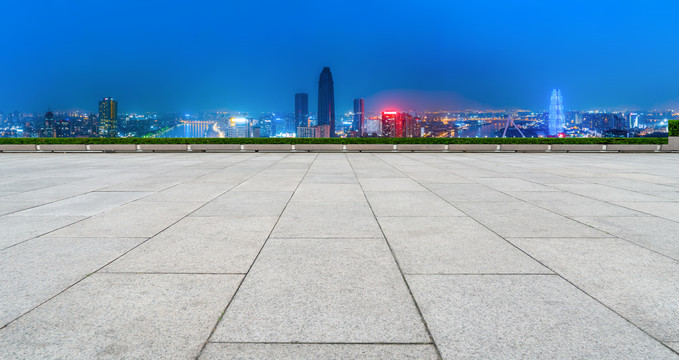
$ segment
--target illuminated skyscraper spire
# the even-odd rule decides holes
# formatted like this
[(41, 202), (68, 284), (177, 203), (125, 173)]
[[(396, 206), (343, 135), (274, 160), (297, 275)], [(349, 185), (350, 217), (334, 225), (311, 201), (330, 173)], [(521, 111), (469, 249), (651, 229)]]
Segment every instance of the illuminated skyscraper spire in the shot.
[(551, 96), (548, 127), (549, 127), (549, 135), (556, 135), (559, 133), (564, 131), (565, 123), (565, 116), (563, 108), (563, 100), (560, 89), (554, 89)]

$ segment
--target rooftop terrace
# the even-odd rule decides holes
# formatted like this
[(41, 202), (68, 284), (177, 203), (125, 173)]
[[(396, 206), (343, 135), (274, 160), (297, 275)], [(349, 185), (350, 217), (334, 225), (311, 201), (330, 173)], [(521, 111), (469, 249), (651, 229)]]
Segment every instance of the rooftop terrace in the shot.
[(679, 359), (679, 156), (669, 153), (629, 154), (619, 153), (123, 153), (1, 153), (0, 166), (0, 358), (163, 358), (227, 359), (232, 358), (385, 358), (389, 359), (542, 358)]

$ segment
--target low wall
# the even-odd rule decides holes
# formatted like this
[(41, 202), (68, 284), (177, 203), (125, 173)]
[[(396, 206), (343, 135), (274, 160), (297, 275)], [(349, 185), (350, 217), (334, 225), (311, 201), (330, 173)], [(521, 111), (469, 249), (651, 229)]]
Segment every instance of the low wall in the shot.
[(52, 144), (34, 145), (30, 144), (12, 145), (0, 145), (0, 152), (432, 152), (436, 153), (457, 152), (523, 152), (546, 153), (585, 152), (600, 152), (604, 153), (623, 152), (657, 153), (662, 152), (679, 152), (679, 137), (669, 137), (668, 144), (661, 145), (647, 144), (504, 144), (335, 144), (226, 144), (96, 144), (89, 145), (77, 144)]

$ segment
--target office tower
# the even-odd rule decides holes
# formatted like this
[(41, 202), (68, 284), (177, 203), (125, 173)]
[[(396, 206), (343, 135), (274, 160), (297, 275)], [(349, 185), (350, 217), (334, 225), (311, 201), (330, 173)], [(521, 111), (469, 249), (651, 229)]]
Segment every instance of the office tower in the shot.
[(308, 120), (309, 115), (308, 106), (308, 93), (296, 93), (295, 96), (295, 128), (302, 127), (309, 127)]
[(353, 113), (354, 113), (353, 117), (352, 130), (357, 131), (359, 137), (363, 136), (364, 130), (365, 132), (364, 125), (364, 98), (358, 99), (353, 99)]
[(328, 125), (329, 129), (329, 137), (335, 137), (335, 117), (334, 94), (334, 88), (333, 79), (329, 67), (324, 67), (319, 78), (318, 103), (318, 120), (317, 124), (320, 126), (324, 125)]
[(308, 127), (304, 126), (306, 127), (298, 127), (297, 130), (296, 136), (300, 138), (315, 138), (316, 136), (316, 127)]
[(409, 114), (403, 113), (404, 123), (404, 137), (420, 137), (420, 130), (418, 126), (418, 119)]
[(49, 111), (45, 113), (44, 118), (44, 123), (40, 136), (43, 137), (56, 137), (56, 125), (54, 116), (53, 112), (50, 111), (52, 110), (47, 110)]
[(405, 122), (406, 114), (400, 113), (396, 111), (391, 110), (382, 112), (382, 136), (387, 137), (404, 137), (405, 131)]
[(67, 119), (63, 119), (63, 118), (56, 121), (55, 122), (55, 129), (56, 137), (62, 138), (69, 137), (72, 135), (71, 130), (71, 122)]
[(245, 118), (231, 118), (226, 128), (225, 135), (228, 138), (246, 138), (250, 137), (250, 121)]
[(113, 98), (107, 97), (100, 101), (99, 102), (99, 123), (100, 129), (99, 133), (105, 137), (117, 137), (117, 101)]
[(563, 100), (560, 89), (554, 89), (551, 96), (549, 115), (548, 125), (549, 135), (552, 136), (564, 131), (565, 119), (563, 107)]

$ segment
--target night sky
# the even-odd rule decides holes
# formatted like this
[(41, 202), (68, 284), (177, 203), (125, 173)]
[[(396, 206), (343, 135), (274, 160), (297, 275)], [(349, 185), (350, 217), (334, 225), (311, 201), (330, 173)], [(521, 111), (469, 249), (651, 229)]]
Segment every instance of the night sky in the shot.
[(679, 1), (598, 1), (594, 0), (528, 1), (487, 0), (469, 1), (294, 1), (190, 1), (181, 6), (170, 1), (125, 0), (121, 1), (20, 1), (0, 2), (0, 112), (14, 111), (41, 112), (50, 105), (57, 110), (81, 109), (95, 111), (98, 100), (108, 95), (119, 99), (121, 112), (270, 111), (293, 112), (295, 92), (309, 92), (310, 109), (315, 109), (319, 74), (324, 66), (330, 66), (334, 77), (337, 114), (351, 109), (353, 97), (366, 97), (366, 109), (376, 111), (389, 106), (401, 110), (435, 110), (525, 108), (535, 110), (547, 109), (552, 88), (561, 88), (567, 110), (610, 109), (648, 109), (679, 105)]

